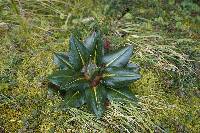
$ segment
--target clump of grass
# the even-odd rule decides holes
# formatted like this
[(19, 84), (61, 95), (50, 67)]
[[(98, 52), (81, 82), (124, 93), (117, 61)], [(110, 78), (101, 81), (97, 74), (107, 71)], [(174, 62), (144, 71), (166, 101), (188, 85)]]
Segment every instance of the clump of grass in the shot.
[(134, 61), (140, 63), (143, 67), (152, 69), (156, 69), (161, 72), (166, 74), (165, 79), (168, 80), (168, 83), (171, 82), (171, 85), (168, 84), (169, 86), (183, 91), (187, 91), (191, 89), (191, 88), (195, 88), (199, 87), (198, 73), (197, 68), (198, 70), (197, 64), (199, 64), (198, 58), (199, 52), (196, 48), (199, 43), (198, 40), (192, 39), (187, 36), (186, 35), (184, 39), (177, 36), (177, 38), (173, 38), (168, 34), (163, 31), (158, 32), (155, 26), (153, 26), (153, 22), (147, 19), (139, 20), (141, 24), (137, 24), (137, 19), (133, 21), (127, 21), (123, 19), (113, 22), (115, 26), (112, 29), (113, 34), (117, 35), (120, 40), (126, 39), (126, 42), (129, 43), (134, 44), (136, 50), (135, 57)]
[[(149, 117), (150, 117), (153, 122), (162, 129), (163, 129), (167, 132), (178, 132), (176, 131), (183, 132), (185, 131), (190, 132), (198, 132), (200, 129), (198, 128), (199, 122), (198, 114), (199, 110), (199, 100), (198, 95), (194, 95), (192, 90), (190, 93), (187, 98), (185, 97), (181, 97), (177, 96), (176, 92), (171, 91), (170, 93), (166, 91), (165, 85), (165, 81), (161, 80), (163, 75), (161, 75), (154, 70), (155, 71), (149, 70), (143, 70), (142, 73), (144, 77), (139, 81), (131, 87), (134, 93), (138, 94), (140, 97), (141, 104), (144, 108), (148, 110)], [(191, 103), (193, 106), (188, 107)], [(197, 91), (196, 88), (195, 91)]]

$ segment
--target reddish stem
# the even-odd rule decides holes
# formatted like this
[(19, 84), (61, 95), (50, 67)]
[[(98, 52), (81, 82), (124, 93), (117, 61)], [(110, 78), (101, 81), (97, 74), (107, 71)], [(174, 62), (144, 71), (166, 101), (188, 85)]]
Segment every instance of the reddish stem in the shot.
[(101, 75), (98, 75), (92, 80), (91, 85), (93, 87), (97, 86), (99, 84), (102, 77)]

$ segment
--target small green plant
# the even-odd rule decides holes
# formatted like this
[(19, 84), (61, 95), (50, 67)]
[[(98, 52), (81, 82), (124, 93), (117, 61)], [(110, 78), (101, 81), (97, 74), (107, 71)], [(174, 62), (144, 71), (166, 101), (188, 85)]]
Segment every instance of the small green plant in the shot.
[(136, 99), (132, 92), (128, 89), (128, 85), (134, 81), (140, 79), (139, 68), (138, 66), (129, 62), (130, 57), (132, 56), (133, 48), (132, 46), (127, 46), (115, 51), (108, 52), (107, 48), (109, 48), (108, 44), (104, 44), (100, 32), (93, 32), (91, 36), (90, 36), (82, 43), (72, 35), (70, 38), (69, 47), (69, 53), (55, 53), (55, 57), (54, 62), (59, 66), (59, 70), (55, 72), (51, 75), (49, 77), (50, 82), (54, 85), (56, 85), (58, 90), (63, 97), (65, 102), (64, 103), (65, 105), (73, 107), (79, 107), (86, 103), (91, 111), (98, 117), (102, 116), (103, 112), (110, 101), (115, 100), (120, 100), (118, 101), (126, 100), (130, 100), (135, 101)]

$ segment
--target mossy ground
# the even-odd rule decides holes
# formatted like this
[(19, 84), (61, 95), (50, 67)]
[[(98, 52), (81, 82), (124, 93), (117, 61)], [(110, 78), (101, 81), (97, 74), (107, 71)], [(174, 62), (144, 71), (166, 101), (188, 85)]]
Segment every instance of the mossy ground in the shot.
[[(200, 60), (200, 9), (199, 2), (194, 2), (187, 0), (181, 2), (172, 0), (168, 2), (164, 1), (154, 0), (150, 2), (136, 1), (111, 0), (110, 2), (104, 1), (85, 0), (65, 1), (60, 0), (46, 1), (38, 1), (30, 0), (26, 1), (2, 0), (0, 4), (0, 93), (0, 131), (11, 132), (192, 132), (196, 133), (200, 132)], [(109, 39), (113, 47), (117, 47), (126, 43), (134, 45), (135, 53), (131, 60), (135, 63), (140, 64), (142, 77), (141, 79), (130, 86), (133, 91), (137, 96), (139, 100), (138, 106), (134, 106), (130, 104), (113, 103), (102, 119), (97, 119), (83, 107), (80, 109), (71, 109), (63, 111), (60, 107), (62, 100), (60, 96), (52, 94), (48, 92), (47, 76), (53, 71), (55, 67), (52, 60), (54, 52), (60, 52), (67, 51), (68, 47), (68, 40), (71, 33), (79, 35), (81, 39), (88, 35), (97, 24), (101, 28), (105, 38)]]

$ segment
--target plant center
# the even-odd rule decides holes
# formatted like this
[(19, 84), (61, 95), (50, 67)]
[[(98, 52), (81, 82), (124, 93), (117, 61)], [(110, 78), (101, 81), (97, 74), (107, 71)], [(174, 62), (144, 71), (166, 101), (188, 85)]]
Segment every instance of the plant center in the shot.
[(93, 87), (97, 86), (100, 82), (102, 78), (102, 75), (99, 71), (99, 69), (96, 64), (89, 64), (88, 66), (83, 68), (84, 74), (85, 79), (90, 81), (90, 85)]

